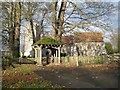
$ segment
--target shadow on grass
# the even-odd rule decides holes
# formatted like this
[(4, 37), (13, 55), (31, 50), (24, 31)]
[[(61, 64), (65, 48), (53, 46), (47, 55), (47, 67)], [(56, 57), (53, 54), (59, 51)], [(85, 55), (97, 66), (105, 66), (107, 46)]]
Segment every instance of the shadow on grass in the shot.
[(44, 66), (46, 67), (41, 67), (41, 69), (37, 71), (35, 71), (35, 73), (41, 76), (46, 80), (50, 81), (56, 84), (64, 86), (67, 88), (117, 88), (118, 86), (117, 80), (114, 76), (114, 75), (112, 76), (102, 71), (98, 71), (94, 69), (96, 68), (90, 68), (92, 69), (81, 67), (73, 67), (57, 66)]

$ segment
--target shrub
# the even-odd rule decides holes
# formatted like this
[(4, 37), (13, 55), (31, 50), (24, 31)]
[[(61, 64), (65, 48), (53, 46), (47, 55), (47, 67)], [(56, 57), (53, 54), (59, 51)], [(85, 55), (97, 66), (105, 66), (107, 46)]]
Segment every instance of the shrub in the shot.
[(61, 57), (64, 57), (68, 55), (65, 53), (61, 53)]
[(112, 44), (108, 42), (105, 43), (105, 47), (106, 49), (108, 54), (113, 54), (114, 52), (112, 46)]
[(113, 51), (114, 53), (118, 53), (119, 52), (118, 49), (114, 49)]
[(5, 70), (7, 66), (12, 66), (14, 68), (16, 67), (11, 63), (16, 62), (16, 58), (12, 57), (14, 56), (9, 55), (5, 55), (3, 56), (2, 57), (2, 69)]
[(103, 60), (102, 56), (97, 56), (95, 57), (94, 58), (94, 64), (104, 64), (104, 60)]

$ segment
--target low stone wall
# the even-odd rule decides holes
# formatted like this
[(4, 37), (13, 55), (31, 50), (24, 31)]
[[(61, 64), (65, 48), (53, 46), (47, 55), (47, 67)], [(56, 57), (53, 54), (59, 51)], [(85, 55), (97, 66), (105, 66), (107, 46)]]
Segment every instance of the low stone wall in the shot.
[(113, 63), (120, 64), (120, 54), (113, 54), (111, 55), (107, 55), (93, 56), (71, 56), (61, 57), (61, 60), (63, 64), (69, 64), (79, 66), (79, 65), (90, 64), (109, 64)]
[(79, 66), (79, 65), (90, 64), (102, 64), (106, 62), (106, 57), (103, 55), (99, 56), (75, 56), (77, 57), (73, 56), (71, 56), (67, 57), (69, 56), (65, 57), (61, 57), (61, 60), (63, 64), (69, 64)]
[(108, 62), (106, 63), (110, 63), (115, 62), (120, 64), (120, 54), (118, 52), (117, 54), (107, 55), (107, 60)]

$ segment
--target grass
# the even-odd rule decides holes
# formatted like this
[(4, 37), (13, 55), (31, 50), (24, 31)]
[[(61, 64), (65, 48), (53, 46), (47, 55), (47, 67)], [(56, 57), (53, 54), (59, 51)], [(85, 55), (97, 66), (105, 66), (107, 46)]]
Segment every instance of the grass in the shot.
[(11, 67), (7, 69), (2, 72), (3, 74), (3, 78), (2, 87), (5, 88), (54, 88), (52, 89), (57, 88), (62, 88), (62, 86), (55, 84), (54, 84), (49, 81), (44, 80), (41, 76), (37, 75), (34, 71), (38, 70), (40, 68), (35, 65), (25, 64), (27, 65), (16, 65), (15, 64), (16, 68), (13, 68)]

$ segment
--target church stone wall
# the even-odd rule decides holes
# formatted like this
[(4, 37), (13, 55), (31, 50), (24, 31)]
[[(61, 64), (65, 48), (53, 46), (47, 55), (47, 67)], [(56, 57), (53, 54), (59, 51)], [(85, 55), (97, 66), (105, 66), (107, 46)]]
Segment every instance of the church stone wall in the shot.
[(76, 43), (69, 45), (67, 44), (63, 45), (62, 49), (61, 47), (61, 51), (62, 53), (66, 53), (68, 57), (69, 56), (98, 56), (103, 54), (107, 54), (106, 51), (105, 47), (105, 43), (103, 42), (81, 42), (80, 43)]

